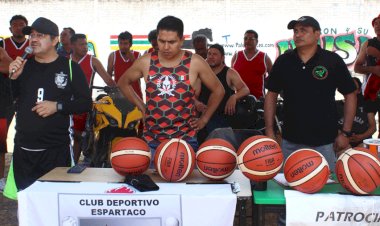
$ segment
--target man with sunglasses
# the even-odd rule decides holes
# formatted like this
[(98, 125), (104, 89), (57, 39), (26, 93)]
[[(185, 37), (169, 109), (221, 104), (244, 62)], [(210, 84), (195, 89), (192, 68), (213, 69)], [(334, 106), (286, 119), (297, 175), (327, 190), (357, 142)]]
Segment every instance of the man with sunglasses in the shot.
[(26, 60), (19, 57), (9, 65), (9, 74), (14, 83), (18, 83), (18, 89), (14, 90), (17, 103), (16, 130), (13, 158), (13, 169), (15, 182), (18, 190), (23, 190), (40, 177), (55, 167), (63, 166), (69, 166), (72, 161), (72, 126), (71, 114), (89, 111), (92, 103), (90, 93), (86, 79), (79, 65), (57, 54), (56, 49), (59, 34), (57, 25), (48, 19), (40, 17), (30, 26), (24, 28), (22, 32), (30, 37), (30, 45), (33, 49), (33, 57)]

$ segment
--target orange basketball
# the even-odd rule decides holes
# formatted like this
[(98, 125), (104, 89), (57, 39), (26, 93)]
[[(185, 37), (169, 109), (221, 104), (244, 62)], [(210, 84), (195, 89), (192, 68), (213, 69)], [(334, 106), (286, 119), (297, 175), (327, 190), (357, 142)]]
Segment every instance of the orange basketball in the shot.
[(237, 160), (236, 151), (234, 147), (228, 142), (222, 139), (218, 138), (214, 138), (206, 141), (200, 146), (196, 154), (196, 162), (199, 172), (204, 176), (210, 179), (215, 180), (221, 180), (227, 177), (233, 173), (236, 166)]
[(353, 148), (348, 150), (341, 154), (337, 161), (336, 166), (336, 175), (339, 182), (346, 190), (352, 193), (357, 194), (367, 194), (375, 190), (380, 184), (380, 163), (378, 159), (369, 153), (369, 151), (364, 148)]
[(274, 140), (266, 136), (259, 135), (253, 136), (245, 140), (240, 146), (237, 153), (238, 157), (238, 166), (244, 175), (250, 179), (259, 182), (266, 181), (271, 179), (277, 175), (281, 168), (283, 163), (283, 155), (280, 147), (278, 143)]
[(157, 148), (155, 156), (154, 161), (155, 166), (160, 176), (165, 180), (171, 182), (176, 182), (181, 181), (191, 174), (194, 168), (195, 164), (195, 155), (193, 150), (191, 146), (185, 141), (181, 139), (173, 138), (175, 139), (168, 140), (161, 143)]
[(119, 174), (124, 176), (128, 174), (141, 174), (147, 170), (150, 164), (151, 156), (150, 149), (146, 142), (141, 139), (134, 137), (128, 137), (122, 139), (118, 141), (113, 145), (110, 158), (113, 169)]
[(290, 186), (299, 191), (306, 193), (313, 193), (317, 192), (323, 188), (327, 181), (330, 174), (329, 166), (326, 160), (323, 155), (316, 151), (311, 149), (299, 149), (292, 153), (286, 160), (284, 166), (284, 175)]

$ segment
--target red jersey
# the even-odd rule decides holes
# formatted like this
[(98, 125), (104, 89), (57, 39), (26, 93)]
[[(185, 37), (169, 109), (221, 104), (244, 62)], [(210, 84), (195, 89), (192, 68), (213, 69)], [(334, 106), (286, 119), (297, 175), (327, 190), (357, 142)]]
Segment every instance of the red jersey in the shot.
[[(95, 75), (95, 71), (93, 67), (92, 61), (93, 57), (92, 55), (86, 54), (83, 58), (78, 61), (78, 63), (83, 71), (89, 85), (90, 87), (93, 83), (94, 75)], [(71, 57), (70, 57), (71, 59), (73, 58)]]
[(180, 63), (176, 67), (168, 68), (161, 65), (158, 56), (158, 52), (156, 51), (151, 54), (150, 66), (146, 86), (146, 102), (147, 100), (146, 119), (144, 129), (144, 138), (149, 143), (157, 144), (167, 139), (176, 138), (187, 140), (194, 138), (196, 133), (189, 123), (190, 119), (195, 116), (194, 99), (195, 92), (190, 83), (189, 72), (192, 54), (191, 52), (185, 51)]
[(25, 50), (25, 49), (28, 45), (29, 42), (28, 39), (25, 40), (23, 44), (19, 47), (17, 47), (17, 46), (14, 41), (13, 41), (11, 37), (4, 39), (3, 44), (5, 46), (3, 46), (5, 50), (12, 59), (15, 60), (17, 56), (21, 56), (24, 54)]
[[(92, 62), (93, 56), (88, 54), (87, 53), (84, 57), (77, 62), (80, 66), (85, 76), (89, 86), (92, 86), (94, 78), (95, 72)], [(73, 125), (74, 130), (80, 131), (84, 131), (85, 130), (85, 126), (87, 115), (87, 113), (83, 113), (79, 114), (74, 114), (73, 117), (74, 124)], [(72, 57), (70, 54), (70, 59), (72, 59)]]
[[(375, 101), (380, 91), (380, 76), (372, 73), (365, 77), (365, 79), (363, 85), (363, 94), (365, 99), (368, 100)], [(371, 52), (376, 51), (378, 56), (380, 51), (380, 42), (377, 38), (373, 38), (368, 40), (368, 47), (374, 48), (376, 49), (371, 51)], [(380, 58), (378, 57), (375, 60), (375, 65), (378, 66), (380, 65)]]
[[(131, 67), (133, 63), (133, 61), (124, 58), (121, 53), (120, 50), (116, 50), (118, 51), (113, 52), (114, 59), (113, 62), (114, 70), (115, 82), (117, 83), (118, 81), (125, 71)], [(137, 95), (141, 98), (142, 98), (142, 93), (139, 80), (135, 82), (132, 85), (132, 86)], [(140, 53), (132, 50), (132, 52), (135, 58), (136, 59), (140, 57)]]
[[(366, 79), (363, 85), (363, 94), (365, 99), (375, 101), (377, 98), (379, 94), (380, 90), (380, 77), (375, 74), (370, 74)], [(380, 61), (376, 64), (379, 65), (380, 65)]]
[(257, 98), (263, 97), (265, 92), (264, 89), (264, 83), (265, 75), (267, 71), (267, 66), (265, 61), (266, 53), (259, 51), (250, 59), (248, 59), (243, 49), (242, 51), (237, 51), (235, 62), (233, 62), (232, 66), (239, 74), (250, 90), (250, 93)]

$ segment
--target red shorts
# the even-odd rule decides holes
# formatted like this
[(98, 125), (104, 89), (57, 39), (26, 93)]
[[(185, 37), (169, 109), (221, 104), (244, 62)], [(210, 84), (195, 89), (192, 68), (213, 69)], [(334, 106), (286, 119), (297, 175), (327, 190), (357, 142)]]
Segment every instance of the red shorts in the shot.
[(87, 117), (87, 113), (83, 113), (81, 114), (74, 114), (73, 117), (74, 124), (73, 126), (74, 130), (82, 132), (85, 130), (86, 121)]
[(7, 139), (8, 125), (9, 127), (8, 122), (6, 118), (0, 118), (0, 153), (6, 153), (7, 151)]

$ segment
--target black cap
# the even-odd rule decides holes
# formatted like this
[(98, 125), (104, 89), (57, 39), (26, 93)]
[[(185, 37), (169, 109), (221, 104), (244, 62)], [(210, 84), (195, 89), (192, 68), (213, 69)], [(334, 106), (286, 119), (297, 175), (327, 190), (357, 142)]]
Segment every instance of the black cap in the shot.
[(31, 26), (27, 26), (23, 28), (22, 32), (26, 35), (29, 35), (33, 29), (40, 33), (44, 34), (48, 34), (54, 36), (59, 36), (59, 32), (58, 27), (55, 23), (48, 19), (43, 17), (40, 17), (36, 19)]
[(289, 22), (287, 28), (290, 29), (294, 29), (294, 28), (296, 24), (301, 24), (305, 26), (309, 26), (313, 27), (318, 30), (321, 30), (320, 26), (317, 20), (314, 18), (310, 16), (302, 16), (297, 20), (293, 20)]

